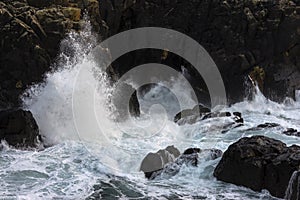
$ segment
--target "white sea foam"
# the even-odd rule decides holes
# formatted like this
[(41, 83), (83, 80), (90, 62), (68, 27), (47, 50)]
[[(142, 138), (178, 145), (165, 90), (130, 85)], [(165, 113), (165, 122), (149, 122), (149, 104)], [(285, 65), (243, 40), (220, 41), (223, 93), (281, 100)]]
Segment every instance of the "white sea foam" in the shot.
[[(154, 125), (164, 124), (154, 135), (150, 130), (142, 130), (141, 126), (149, 124), (149, 117), (146, 112), (142, 117), (132, 121), (135, 126), (127, 122), (115, 123), (111, 115), (113, 107), (109, 102), (113, 87), (108, 82), (106, 75), (99, 70), (99, 63), (88, 54), (97, 44), (96, 40), (88, 29), (79, 33), (71, 33), (62, 44), (62, 52), (56, 68), (46, 75), (44, 84), (33, 86), (23, 98), (25, 107), (32, 111), (46, 142), (55, 145), (41, 152), (23, 151), (14, 150), (6, 146), (0, 156), (0, 171), (1, 183), (0, 192), (4, 198), (35, 199), (51, 199), (55, 198), (68, 199), (81, 199), (90, 195), (93, 191), (93, 186), (99, 184), (99, 180), (111, 185), (111, 189), (122, 191), (120, 184), (124, 182), (134, 191), (148, 197), (161, 199), (175, 194), (183, 199), (199, 198), (216, 199), (271, 199), (268, 193), (256, 193), (248, 189), (216, 181), (212, 174), (214, 168), (219, 160), (205, 162), (201, 162), (197, 168), (184, 166), (178, 174), (170, 179), (153, 181), (147, 181), (139, 170), (141, 161), (147, 153), (156, 151), (170, 145), (174, 145), (182, 151), (188, 147), (217, 148), (224, 150), (233, 142), (243, 136), (248, 136), (256, 134), (264, 134), (281, 140), (289, 144), (300, 144), (299, 138), (281, 135), (278, 130), (270, 130), (245, 133), (243, 130), (265, 122), (276, 122), (285, 127), (300, 128), (300, 107), (299, 92), (297, 92), (297, 101), (291, 101), (288, 105), (275, 103), (265, 98), (258, 89), (253, 100), (238, 103), (224, 110), (241, 112), (245, 120), (245, 126), (231, 130), (225, 134), (221, 133), (220, 122), (224, 123), (223, 119), (201, 121), (195, 124), (179, 126), (170, 120), (165, 118), (165, 113), (154, 112), (151, 120)], [(95, 98), (95, 105), (83, 104), (81, 110), (93, 108), (98, 121), (97, 125), (86, 126), (86, 134), (78, 133), (73, 119), (72, 100), (73, 89), (78, 72), (83, 69), (90, 78), (86, 78), (86, 86), (97, 85), (97, 91), (92, 91)], [(178, 108), (177, 104), (172, 104), (172, 91), (182, 94), (181, 98), (185, 100), (187, 107), (191, 108), (196, 104), (189, 98), (190, 92), (182, 82), (174, 77), (167, 83), (163, 83), (166, 87), (156, 86), (144, 96), (139, 96), (141, 106), (149, 106), (155, 104), (161, 104), (174, 115), (183, 108)], [(90, 88), (75, 88), (81, 92), (83, 100)], [(90, 124), (89, 118), (83, 119), (83, 124)], [(119, 130), (121, 126), (126, 127), (126, 132)], [(102, 133), (98, 133), (99, 126)]]

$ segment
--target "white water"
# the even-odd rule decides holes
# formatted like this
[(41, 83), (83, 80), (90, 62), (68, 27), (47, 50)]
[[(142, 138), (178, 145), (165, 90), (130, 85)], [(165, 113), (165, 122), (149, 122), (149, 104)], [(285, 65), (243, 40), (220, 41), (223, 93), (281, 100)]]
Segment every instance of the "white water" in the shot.
[[(24, 101), (25, 107), (31, 110), (47, 143), (55, 145), (40, 152), (21, 151), (10, 148), (3, 144), (3, 149), (0, 153), (0, 197), (6, 199), (83, 199), (89, 196), (96, 190), (93, 186), (100, 186), (102, 197), (106, 199), (113, 194), (122, 198), (149, 199), (172, 199), (176, 197), (184, 199), (273, 199), (267, 192), (257, 193), (245, 188), (219, 182), (212, 175), (213, 171), (219, 160), (203, 162), (196, 168), (183, 166), (179, 174), (169, 179), (163, 180), (147, 181), (138, 169), (142, 159), (149, 152), (154, 152), (169, 145), (174, 145), (182, 151), (189, 147), (212, 148), (218, 148), (224, 151), (233, 142), (244, 136), (263, 134), (283, 141), (289, 145), (294, 144), (300, 144), (300, 138), (293, 137), (280, 134), (281, 129), (268, 129), (261, 131), (244, 131), (264, 122), (272, 122), (279, 123), (284, 127), (300, 129), (300, 101), (289, 101), (289, 104), (280, 104), (267, 100), (258, 90), (253, 102), (244, 101), (223, 110), (242, 112), (245, 122), (245, 126), (230, 130), (225, 134), (221, 134), (222, 125), (227, 122), (222, 119), (205, 120), (192, 125), (178, 126), (164, 116), (165, 113), (154, 113), (154, 123), (164, 125), (156, 129), (146, 131), (140, 128), (142, 124), (149, 124), (149, 116), (146, 115), (132, 122), (138, 126), (127, 127), (129, 123), (115, 124), (112, 119), (111, 112), (113, 106), (109, 104), (109, 97), (112, 92), (113, 88), (108, 85), (106, 75), (97, 70), (99, 63), (92, 59), (87, 53), (97, 44), (88, 29), (79, 34), (72, 33), (62, 44), (63, 51), (71, 48), (74, 52), (74, 56), (68, 56), (63, 52), (58, 67), (54, 72), (47, 74), (45, 84), (32, 87)], [(95, 112), (102, 134), (97, 134), (97, 126), (86, 126), (86, 134), (78, 133), (73, 119), (72, 104), (72, 93), (77, 74), (81, 68), (90, 75), (86, 82), (86, 87), (75, 88), (82, 92), (82, 99), (87, 95), (89, 85), (98, 85), (95, 95)], [(142, 105), (147, 106), (147, 102), (170, 102), (171, 95), (164, 88), (156, 87), (140, 100)], [(186, 98), (186, 104), (192, 107), (194, 102), (189, 101), (189, 91), (173, 78), (167, 87), (182, 93), (182, 98)], [(176, 113), (179, 109), (170, 103), (168, 108)], [(82, 104), (82, 110), (93, 105)], [(89, 124), (89, 119), (82, 119), (84, 123)], [(126, 131), (121, 131), (120, 127), (126, 127)], [(96, 71), (98, 76), (92, 76)], [(153, 134), (152, 130), (159, 130)]]
[[(289, 182), (286, 192), (284, 199), (287, 199), (288, 200), (292, 198), (293, 193), (297, 194), (296, 195), (296, 198), (299, 199), (300, 197), (300, 187), (299, 189), (300, 184), (299, 171), (295, 171), (292, 175)], [(292, 190), (295, 188), (296, 188), (296, 191)], [(297, 187), (298, 185), (298, 189)]]

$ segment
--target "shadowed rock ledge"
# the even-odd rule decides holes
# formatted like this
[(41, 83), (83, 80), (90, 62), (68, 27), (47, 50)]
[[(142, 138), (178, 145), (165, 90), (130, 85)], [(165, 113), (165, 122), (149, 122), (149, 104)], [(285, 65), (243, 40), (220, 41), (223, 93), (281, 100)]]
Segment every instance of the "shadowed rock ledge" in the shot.
[(11, 109), (9, 110), (0, 111), (0, 140), (5, 140), (9, 145), (20, 148), (32, 148), (39, 147), (42, 141), (42, 137), (39, 133), (39, 129), (35, 120), (32, 115), (30, 111), (26, 111), (21, 109)]
[(266, 188), (274, 197), (284, 198), (288, 185), (293, 173), (299, 170), (300, 164), (300, 147), (296, 145), (288, 147), (281, 141), (263, 136), (254, 136), (249, 138), (243, 138), (229, 146), (229, 148), (225, 151), (221, 160), (215, 169), (214, 175), (218, 180), (243, 186), (248, 187), (255, 191), (260, 191)]

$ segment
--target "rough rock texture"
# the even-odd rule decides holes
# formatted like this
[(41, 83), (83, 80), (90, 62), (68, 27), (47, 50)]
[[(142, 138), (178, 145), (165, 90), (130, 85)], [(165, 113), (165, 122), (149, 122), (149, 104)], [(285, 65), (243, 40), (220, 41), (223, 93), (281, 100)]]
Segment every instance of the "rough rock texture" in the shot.
[[(43, 75), (50, 67), (58, 53), (60, 40), (71, 30), (78, 30), (82, 21), (84, 11), (88, 11), (94, 30), (105, 38), (124, 30), (138, 27), (153, 26), (171, 28), (186, 34), (200, 43), (211, 55), (221, 72), (230, 102), (242, 100), (246, 92), (244, 82), (248, 74), (258, 82), (261, 88), (268, 97), (275, 100), (282, 100), (286, 95), (293, 96), (293, 90), (299, 88), (300, 75), (299, 58), (300, 53), (299, 40), (300, 35), (299, 20), (299, 14), (300, 10), (299, 1), (279, 0), (255, 1), (251, 0), (239, 1), (213, 1), (209, 0), (197, 1), (176, 0), (172, 1), (144, 0), (127, 0), (123, 1), (99, 0), (2, 0), (0, 6), (0, 108), (14, 107), (19, 104), (18, 96), (31, 84), (42, 81)], [(201, 77), (189, 63), (170, 52), (166, 57), (164, 51), (158, 50), (141, 50), (132, 52), (123, 56), (113, 63), (112, 77), (120, 76), (133, 67), (143, 63), (156, 62), (168, 65), (179, 71), (184, 67), (187, 71), (187, 76), (201, 103), (209, 104), (207, 88)], [(255, 76), (257, 69), (263, 76)]]
[(180, 151), (176, 148), (173, 146), (168, 146), (167, 148), (160, 150), (155, 153), (149, 153), (143, 160), (141, 164), (140, 170), (144, 172), (146, 177), (150, 179), (153, 173), (154, 172), (158, 171), (165, 167), (168, 163), (174, 162), (177, 157), (180, 156)]
[(10, 145), (17, 147), (37, 147), (38, 143), (42, 141), (37, 124), (30, 111), (26, 111), (19, 109), (13, 110), (12, 109), (8, 110), (0, 111), (0, 140), (4, 140)]
[(286, 130), (282, 132), (284, 134), (290, 136), (295, 136), (300, 137), (300, 132), (299, 132), (295, 129), (291, 128), (287, 128)]
[(43, 80), (43, 74), (51, 69), (50, 67), (58, 53), (60, 48), (60, 42), (70, 30), (79, 30), (84, 14), (85, 10), (89, 11), (91, 23), (96, 32), (107, 30), (103, 26), (99, 11), (99, 3), (95, 0), (27, 0), (19, 0), (15, 1), (7, 0), (0, 1), (0, 108), (16, 107), (20, 104), (18, 96), (30, 85)]
[(289, 183), (284, 199), (289, 200), (296, 200), (300, 199), (300, 171), (295, 171), (292, 176), (289, 182)]
[(243, 125), (244, 121), (240, 112), (232, 112), (234, 113), (226, 112), (210, 112), (210, 109), (207, 108), (201, 105), (197, 105), (192, 109), (187, 109), (180, 112), (176, 114), (174, 118), (174, 122), (181, 126), (181, 125), (190, 124), (194, 124), (202, 120), (205, 120), (215, 118), (226, 117), (231, 120), (227, 122), (219, 122), (222, 123), (222, 133), (225, 133), (230, 130), (230, 129), (239, 127)]
[(270, 129), (278, 131), (282, 131), (281, 133), (288, 136), (293, 136), (300, 137), (300, 133), (297, 129), (291, 128), (285, 128), (279, 124), (277, 123), (273, 123), (267, 122), (263, 124), (259, 124), (258, 126), (251, 128), (250, 128), (245, 131), (256, 131), (266, 129)]
[(201, 161), (213, 160), (217, 158), (222, 156), (222, 151), (217, 149), (205, 149), (201, 150), (200, 148), (188, 148), (181, 154), (174, 146), (170, 146), (163, 150), (160, 150), (155, 153), (150, 153), (143, 159), (140, 170), (144, 172), (146, 178), (152, 180), (159, 177), (162, 178), (168, 178), (175, 175), (179, 172), (183, 164), (196, 167), (198, 164), (198, 157), (201, 157)]
[[(275, 1), (271, 0), (261, 1), (246, 0), (242, 1), (234, 1), (230, 0), (220, 1), (211, 0), (195, 1), (178, 0), (172, 1), (146, 0), (127, 0), (123, 2), (118, 1), (102, 0), (100, 8), (100, 13), (102, 18), (107, 24), (110, 36), (125, 29), (126, 30), (137, 27), (154, 26), (174, 29), (186, 34), (200, 43), (210, 54), (216, 63), (222, 75), (230, 102), (235, 102), (243, 99), (247, 92), (244, 83), (250, 73), (259, 84), (265, 95), (271, 99), (281, 101), (286, 95), (293, 96), (294, 89), (299, 89), (300, 81), (300, 67), (299, 62), (300, 48), (299, 44), (300, 30), (300, 2), (285, 0)], [(180, 71), (182, 64), (192, 76), (188, 77), (199, 98), (204, 95), (207, 90), (204, 82), (193, 68), (185, 61), (175, 55), (169, 55), (166, 59), (162, 59), (163, 52), (156, 50), (143, 50), (133, 52), (120, 58), (114, 65), (115, 72), (121, 75), (133, 67), (148, 62), (155, 62), (167, 64)], [(255, 76), (256, 68), (259, 72), (260, 76)], [(206, 103), (204, 98), (203, 103)]]
[(299, 170), (300, 164), (300, 147), (295, 145), (288, 147), (283, 143), (274, 139), (262, 136), (255, 136), (243, 138), (233, 144), (225, 151), (221, 160), (215, 169), (214, 176), (219, 180), (248, 187), (256, 191), (261, 191), (262, 189), (266, 189), (275, 197), (283, 198), (287, 189), (290, 178), (295, 171)]
[(177, 123), (184, 118), (189, 119), (190, 124), (191, 123), (196, 122), (196, 120), (205, 114), (210, 112), (211, 110), (208, 108), (200, 104), (195, 106), (193, 107), (195, 108), (183, 110), (175, 115), (174, 120), (175, 123)]

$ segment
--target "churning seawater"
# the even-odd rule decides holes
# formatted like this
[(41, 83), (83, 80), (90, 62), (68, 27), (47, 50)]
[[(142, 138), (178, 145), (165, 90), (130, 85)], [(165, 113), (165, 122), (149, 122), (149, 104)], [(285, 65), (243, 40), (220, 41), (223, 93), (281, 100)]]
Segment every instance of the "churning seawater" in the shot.
[[(171, 145), (176, 146), (181, 152), (190, 147), (209, 148), (217, 148), (225, 151), (229, 145), (242, 137), (260, 134), (281, 140), (289, 145), (294, 144), (300, 144), (300, 138), (280, 134), (284, 128), (277, 128), (254, 131), (245, 130), (266, 122), (280, 123), (285, 128), (293, 128), (300, 129), (300, 94), (297, 101), (288, 100), (282, 104), (275, 103), (265, 98), (258, 90), (252, 101), (246, 101), (224, 108), (225, 111), (238, 111), (242, 113), (245, 122), (244, 126), (221, 133), (223, 125), (229, 122), (222, 118), (217, 118), (201, 121), (191, 125), (178, 126), (163, 113), (157, 112), (153, 107), (151, 117), (146, 113), (140, 118), (116, 123), (114, 119), (114, 106), (109, 102), (114, 87), (109, 84), (106, 74), (98, 70), (99, 64), (88, 55), (89, 51), (96, 46), (96, 40), (88, 30), (79, 33), (72, 33), (62, 43), (61, 47), (62, 51), (54, 70), (46, 75), (44, 84), (33, 86), (23, 98), (25, 108), (31, 110), (37, 122), (46, 143), (52, 146), (42, 151), (23, 151), (8, 147), (3, 141), (1, 145), (0, 158), (0, 199), (138, 199), (238, 199), (276, 199), (269, 195), (267, 191), (260, 193), (254, 192), (249, 189), (217, 181), (213, 176), (213, 171), (220, 159), (208, 161), (202, 161), (200, 156), (198, 168), (183, 166), (178, 174), (172, 178), (149, 181), (144, 178), (144, 174), (139, 171), (140, 163), (147, 153), (156, 151)], [(92, 106), (97, 116), (98, 126), (86, 126), (86, 133), (79, 133), (73, 120), (72, 97), (77, 74), (81, 68), (91, 75), (86, 81), (87, 86), (94, 84), (98, 86), (94, 95), (96, 104), (92, 105), (82, 104), (82, 109)], [(142, 107), (146, 107), (151, 101), (164, 106), (174, 114), (185, 108), (179, 108), (172, 104), (170, 91), (158, 86), (152, 89), (144, 96), (139, 98)], [(186, 99), (186, 105), (192, 107), (196, 103), (189, 99), (190, 91), (175, 77), (171, 77), (170, 82), (164, 84), (181, 94), (181, 98)], [(78, 88), (84, 98), (88, 90), (84, 88)], [(147, 131), (141, 127), (153, 124), (154, 128)], [(88, 118), (81, 123), (90, 124)]]

